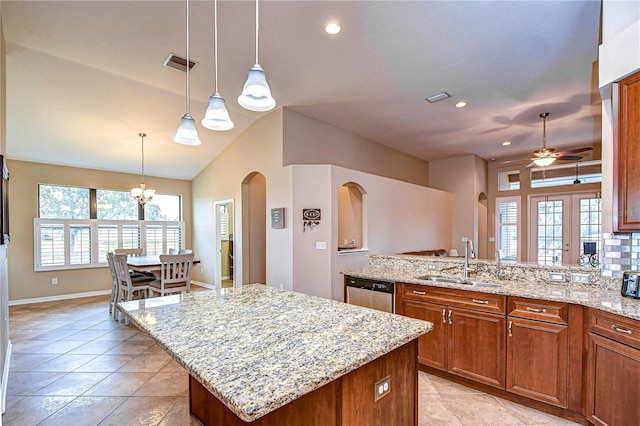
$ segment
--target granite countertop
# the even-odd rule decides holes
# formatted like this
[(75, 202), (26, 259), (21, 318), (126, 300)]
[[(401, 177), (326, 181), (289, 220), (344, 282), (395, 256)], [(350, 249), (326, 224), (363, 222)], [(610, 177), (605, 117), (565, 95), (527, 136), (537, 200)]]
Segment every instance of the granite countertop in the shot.
[[(461, 284), (428, 281), (415, 278), (426, 274), (438, 275), (444, 275), (434, 271), (408, 269), (402, 270), (396, 264), (389, 263), (385, 265), (342, 272), (346, 275), (357, 277), (409, 283), (439, 287), (530, 298), (571, 303), (597, 309), (640, 321), (640, 300), (621, 296), (619, 289), (605, 288), (588, 284), (566, 283), (552, 284), (537, 280), (533, 281), (519, 279), (498, 281), (494, 279), (480, 279), (486, 282), (499, 282), (504, 285), (497, 287), (479, 287)], [(472, 274), (471, 279), (475, 279)]]
[(428, 332), (433, 327), (432, 323), (285, 290), (280, 290), (260, 284), (254, 284), (235, 289), (224, 289), (220, 292), (205, 291), (119, 303), (121, 307), (136, 326), (145, 331), (195, 378), (242, 420), (252, 421), (348, 373)]

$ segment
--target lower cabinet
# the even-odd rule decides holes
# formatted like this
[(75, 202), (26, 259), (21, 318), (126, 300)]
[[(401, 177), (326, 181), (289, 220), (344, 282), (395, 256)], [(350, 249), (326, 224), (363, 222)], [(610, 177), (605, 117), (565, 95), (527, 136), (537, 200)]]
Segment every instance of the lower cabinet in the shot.
[(398, 295), (400, 302), (397, 308), (397, 312), (404, 315), (432, 322), (435, 328), (418, 340), (418, 360), (421, 364), (446, 371), (482, 383), (499, 388), (505, 389), (505, 315), (499, 312), (504, 312), (505, 296), (457, 290), (437, 288), (408, 284), (398, 284)]
[(595, 310), (590, 310), (589, 318), (587, 383), (587, 419), (594, 424), (615, 426), (640, 425), (640, 322)]
[(507, 391), (560, 407), (568, 408), (568, 361), (569, 339), (567, 320), (567, 304), (510, 297), (507, 331)]

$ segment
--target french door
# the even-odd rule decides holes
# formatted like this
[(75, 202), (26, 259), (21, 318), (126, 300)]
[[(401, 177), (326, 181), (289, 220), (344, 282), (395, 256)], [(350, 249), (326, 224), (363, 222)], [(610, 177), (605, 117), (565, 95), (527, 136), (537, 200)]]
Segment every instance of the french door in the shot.
[(577, 194), (560, 194), (536, 196), (530, 197), (529, 232), (529, 260), (544, 265), (578, 264), (578, 260), (584, 252), (584, 242), (595, 242), (597, 253), (600, 253), (601, 245), (601, 200), (596, 193), (579, 193)]

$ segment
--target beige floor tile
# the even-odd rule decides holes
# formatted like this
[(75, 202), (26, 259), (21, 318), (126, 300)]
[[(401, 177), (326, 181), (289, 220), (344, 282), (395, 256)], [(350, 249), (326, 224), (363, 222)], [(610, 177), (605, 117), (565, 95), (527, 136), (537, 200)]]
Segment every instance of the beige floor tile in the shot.
[[(77, 320), (67, 321), (67, 325), (60, 327), (62, 328), (71, 330), (75, 329), (76, 330), (82, 330), (93, 326), (103, 321), (104, 318), (100, 319), (96, 319), (88, 321), (81, 320)], [(106, 314), (105, 317), (109, 317)]]
[(33, 393), (37, 395), (76, 396), (80, 395), (101, 381), (109, 375), (108, 373), (69, 373), (59, 379)]
[(10, 371), (31, 371), (37, 367), (59, 356), (55, 354), (30, 354), (16, 353), (11, 355), (10, 362)]
[(133, 396), (188, 396), (189, 392), (189, 375), (185, 372), (179, 372), (177, 373), (156, 373), (151, 379), (135, 392)]
[(130, 329), (116, 329), (105, 334), (97, 338), (97, 340), (115, 340), (124, 341), (140, 333), (138, 330)]
[(116, 340), (95, 340), (83, 344), (74, 349), (69, 351), (68, 354), (94, 354), (98, 355), (103, 354), (114, 347), (122, 343)]
[(43, 353), (58, 354), (62, 354), (66, 353), (75, 348), (82, 345), (85, 342), (79, 341), (58, 340), (50, 343), (44, 342), (48, 344), (25, 352), (32, 353)]
[(96, 425), (110, 414), (127, 399), (123, 397), (78, 397), (41, 423), (40, 426), (52, 426), (57, 425), (61, 426), (76, 425)]
[(39, 335), (48, 331), (43, 330), (33, 329), (29, 330), (25, 329), (10, 329), (9, 336), (13, 343), (26, 340), (30, 340)]
[(72, 371), (85, 364), (95, 358), (97, 355), (79, 355), (63, 354), (33, 369), (33, 371), (67, 372)]
[(74, 332), (74, 333), (66, 337), (65, 340), (74, 340), (91, 341), (96, 339), (110, 332), (109, 330), (103, 330), (85, 329), (80, 331), (76, 330), (70, 330)]
[(72, 401), (76, 397), (44, 396), (29, 396), (19, 401), (6, 411), (2, 418), (3, 425), (8, 426), (27, 426), (36, 425)]
[(134, 393), (148, 381), (153, 377), (155, 373), (127, 372), (129, 373), (113, 373), (103, 380), (85, 392), (82, 396), (130, 396)]
[(90, 327), (87, 329), (94, 330), (112, 330), (119, 329), (121, 326), (118, 322), (111, 318), (107, 319), (109, 320), (102, 321), (97, 324)]
[(32, 340), (45, 340), (54, 341), (66, 338), (68, 336), (77, 332), (77, 330), (61, 329), (57, 328), (59, 329), (49, 330), (41, 333), (32, 338)]
[(119, 369), (118, 372), (158, 372), (167, 364), (170, 359), (169, 355), (165, 354), (149, 355), (144, 355), (146, 354), (139, 355)]
[(127, 340), (114, 347), (106, 352), (108, 354), (135, 355), (141, 354), (147, 350), (152, 343), (143, 340), (139, 341), (137, 340), (133, 341)]
[(418, 377), (418, 381), (419, 391), (420, 395), (429, 395), (438, 393), (432, 383), (429, 377), (431, 377), (427, 373), (420, 371)]
[(434, 375), (428, 375), (429, 380), (438, 393), (442, 395), (447, 394), (482, 394), (482, 392), (466, 386), (444, 379)]
[(160, 370), (160, 373), (183, 372), (185, 372), (185, 369), (173, 359), (172, 359)]
[(512, 425), (522, 425), (524, 424), (499, 402), (495, 397), (485, 394), (445, 394), (441, 396), (446, 405), (458, 418), (461, 424), (467, 426), (490, 426), (499, 425), (503, 426)]
[(38, 350), (45, 346), (49, 345), (52, 342), (47, 341), (23, 340), (23, 341), (12, 342), (12, 353), (33, 353)]
[(146, 426), (147, 425), (158, 425), (177, 401), (178, 397), (131, 397), (117, 408), (113, 413), (100, 423), (100, 426), (111, 426), (134, 425)]
[(5, 403), (5, 407), (8, 411), (11, 407), (19, 401), (25, 398), (27, 396), (21, 395), (7, 395), (6, 398)]
[(64, 376), (64, 373), (54, 372), (22, 372), (10, 371), (7, 384), (7, 395), (30, 395), (42, 388)]
[(500, 398), (495, 398), (504, 406), (516, 417), (526, 425), (536, 426), (561, 425), (567, 426), (572, 425), (578, 425), (578, 423), (563, 419), (553, 415), (546, 413)]
[(201, 426), (200, 422), (194, 417), (190, 415), (189, 408), (189, 402), (187, 397), (181, 397), (175, 404), (159, 424), (159, 426)]
[(158, 345), (154, 343), (153, 345), (149, 346), (147, 350), (142, 354), (144, 355), (157, 355), (166, 354), (166, 351), (163, 349)]
[(462, 425), (452, 410), (450, 410), (444, 402), (441, 396), (437, 394), (427, 394), (429, 395), (420, 394), (419, 399), (418, 410), (419, 426), (460, 426)]
[(112, 355), (104, 354), (98, 356), (85, 364), (75, 369), (74, 372), (106, 372), (110, 373), (114, 372), (133, 359), (134, 355)]

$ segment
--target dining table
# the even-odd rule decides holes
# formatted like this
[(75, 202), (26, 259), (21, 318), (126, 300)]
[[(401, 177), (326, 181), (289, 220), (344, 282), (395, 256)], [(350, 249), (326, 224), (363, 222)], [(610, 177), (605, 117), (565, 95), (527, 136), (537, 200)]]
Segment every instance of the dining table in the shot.
[[(159, 275), (161, 267), (160, 256), (158, 255), (146, 255), (144, 256), (129, 256), (127, 259), (127, 264), (132, 271), (137, 272), (150, 272), (154, 274), (159, 280)], [(192, 264), (199, 264), (201, 261), (194, 259)]]

